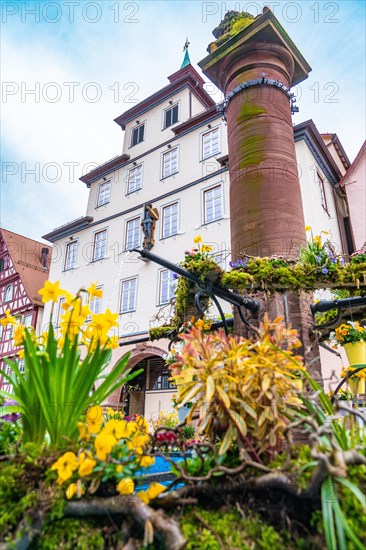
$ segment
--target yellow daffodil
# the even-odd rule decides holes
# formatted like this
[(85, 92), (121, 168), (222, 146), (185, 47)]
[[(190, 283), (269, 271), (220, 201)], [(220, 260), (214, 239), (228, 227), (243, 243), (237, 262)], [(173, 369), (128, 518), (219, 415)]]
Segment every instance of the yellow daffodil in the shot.
[(59, 297), (64, 294), (65, 294), (65, 291), (60, 288), (60, 281), (56, 281), (55, 283), (51, 283), (51, 282), (47, 280), (44, 284), (43, 288), (39, 290), (39, 293), (42, 297), (42, 301), (43, 303), (47, 303), (49, 301), (57, 302)]
[(22, 325), (18, 325), (15, 329), (13, 335), (14, 343), (16, 347), (22, 346), (24, 342), (25, 338), (25, 327)]
[(198, 236), (194, 237), (193, 241), (196, 245), (197, 244), (201, 242), (202, 242), (202, 237), (200, 235), (196, 235)]
[(166, 490), (166, 487), (159, 483), (155, 482), (150, 485), (150, 487), (145, 491), (140, 491), (137, 495), (144, 503), (149, 504), (150, 501), (155, 499), (157, 496)]
[(124, 478), (118, 483), (117, 487), (117, 491), (122, 495), (128, 495), (133, 494), (134, 490), (134, 483), (131, 478)]
[(86, 419), (89, 433), (98, 433), (102, 424), (103, 420), (103, 411), (102, 407), (98, 406), (93, 406), (88, 409), (88, 410), (86, 414)]
[(204, 245), (206, 244), (202, 245), (202, 249), (201, 249), (203, 253), (207, 253), (212, 251), (213, 249), (213, 247), (209, 245)]
[(307, 225), (306, 227), (305, 225), (305, 231), (308, 232), (312, 230), (311, 226)]
[(0, 324), (3, 326), (10, 325), (8, 324), (16, 326), (17, 324), (16, 318), (10, 314), (10, 309), (7, 309), (5, 313), (5, 317), (0, 320)]
[(80, 464), (78, 471), (79, 475), (82, 477), (86, 476), (91, 474), (96, 464), (96, 461), (90, 458), (86, 457)]
[(116, 444), (118, 440), (112, 435), (103, 431), (97, 435), (94, 442), (97, 456), (99, 460), (106, 460), (108, 455)]
[(68, 310), (73, 304), (74, 300), (76, 299), (74, 295), (73, 295), (67, 291), (64, 291), (64, 295), (65, 299), (61, 306), (64, 311)]
[(57, 470), (59, 478), (58, 483), (62, 483), (71, 477), (73, 473), (77, 468), (79, 463), (75, 453), (71, 452), (67, 452), (59, 458), (51, 467), (51, 470)]
[(90, 299), (95, 298), (101, 298), (103, 295), (103, 290), (99, 288), (96, 287), (98, 286), (94, 283), (92, 283), (90, 287), (87, 290), (89, 294)]
[(122, 465), (118, 465), (116, 469), (117, 474), (118, 473), (122, 473), (123, 469), (123, 466)]

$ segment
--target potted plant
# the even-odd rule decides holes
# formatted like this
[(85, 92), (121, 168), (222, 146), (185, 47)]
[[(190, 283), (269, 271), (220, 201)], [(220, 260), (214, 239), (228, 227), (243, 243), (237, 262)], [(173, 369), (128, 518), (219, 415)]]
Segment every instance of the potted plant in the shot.
[[(350, 366), (346, 371), (341, 371), (347, 373), (357, 369), (357, 367), (366, 367), (366, 329), (358, 322), (347, 321), (335, 329), (334, 335), (333, 335), (337, 343), (343, 347), (346, 353)], [(365, 370), (358, 371), (354, 376), (348, 380), (350, 388), (356, 393), (365, 393)]]

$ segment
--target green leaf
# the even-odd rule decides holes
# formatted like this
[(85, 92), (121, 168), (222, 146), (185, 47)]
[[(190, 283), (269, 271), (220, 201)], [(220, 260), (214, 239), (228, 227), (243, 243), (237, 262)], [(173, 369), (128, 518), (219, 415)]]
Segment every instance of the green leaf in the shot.
[(335, 477), (334, 479), (339, 483), (341, 484), (353, 492), (354, 496), (358, 499), (363, 508), (366, 508), (366, 498), (364, 494), (362, 492), (355, 484), (348, 480), (343, 478)]
[(222, 442), (219, 451), (219, 456), (220, 456), (227, 452), (227, 451), (230, 447), (235, 434), (233, 427), (234, 426), (229, 426), (222, 440)]
[(334, 489), (329, 477), (322, 483), (321, 490), (321, 497), (322, 505), (323, 521), (324, 531), (328, 550), (336, 550), (338, 549), (334, 523), (333, 508), (332, 503), (330, 500), (332, 493), (334, 496)]
[(225, 408), (229, 409), (231, 405), (230, 399), (226, 392), (219, 386), (216, 386), (216, 390), (223, 404), (224, 404)]
[(238, 430), (244, 438), (247, 434), (247, 426), (245, 421), (241, 415), (236, 412), (232, 410), (229, 410), (228, 412), (231, 418)]
[(213, 377), (210, 374), (207, 378), (206, 385), (206, 401), (209, 402), (210, 402), (215, 392), (215, 385)]

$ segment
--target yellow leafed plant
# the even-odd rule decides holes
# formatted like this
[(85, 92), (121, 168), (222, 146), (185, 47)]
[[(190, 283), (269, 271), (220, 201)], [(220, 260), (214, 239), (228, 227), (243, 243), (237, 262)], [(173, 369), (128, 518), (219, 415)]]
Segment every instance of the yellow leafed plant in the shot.
[(220, 454), (224, 454), (234, 442), (253, 458), (257, 459), (264, 454), (272, 456), (283, 438), (286, 424), (286, 414), (298, 408), (301, 404), (298, 393), (301, 388), (301, 373), (304, 369), (301, 357), (294, 355), (294, 350), (301, 345), (294, 330), (286, 329), (279, 318), (271, 323), (266, 318), (260, 328), (258, 341), (254, 342), (246, 339), (227, 336), (221, 331), (207, 335), (193, 327), (188, 334), (180, 335), (185, 344), (176, 362), (170, 367), (177, 383), (181, 382), (183, 389), (181, 395), (183, 403), (193, 401), (193, 405), (187, 418), (188, 422), (195, 412), (199, 413), (198, 433), (207, 437), (213, 442), (220, 438)]

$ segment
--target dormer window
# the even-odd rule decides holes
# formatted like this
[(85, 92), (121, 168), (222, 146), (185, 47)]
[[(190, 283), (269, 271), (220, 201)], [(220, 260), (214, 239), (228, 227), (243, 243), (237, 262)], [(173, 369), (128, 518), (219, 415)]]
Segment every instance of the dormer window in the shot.
[(173, 105), (164, 111), (164, 129), (169, 127), (178, 122), (179, 118), (179, 108), (178, 103), (174, 105)]
[(132, 128), (131, 133), (131, 140), (130, 147), (134, 146), (138, 144), (143, 141), (144, 141), (144, 136), (145, 130), (144, 132), (145, 127), (145, 123), (144, 123)]

